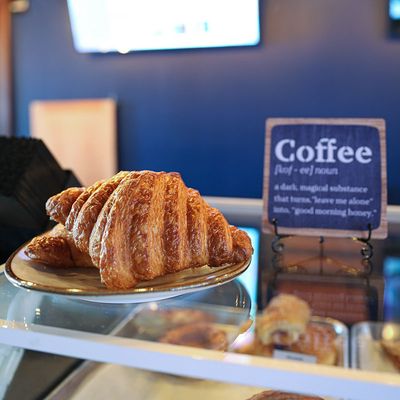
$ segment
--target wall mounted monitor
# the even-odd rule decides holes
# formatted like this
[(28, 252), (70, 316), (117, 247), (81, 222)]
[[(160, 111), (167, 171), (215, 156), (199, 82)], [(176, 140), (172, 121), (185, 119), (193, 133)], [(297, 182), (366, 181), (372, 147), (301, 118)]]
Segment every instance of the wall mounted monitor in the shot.
[(68, 0), (68, 7), (73, 37), (74, 46), (78, 52), (87, 53), (96, 52), (117, 52), (124, 53), (140, 50), (158, 50), (258, 45), (260, 38), (259, 5), (258, 0)]

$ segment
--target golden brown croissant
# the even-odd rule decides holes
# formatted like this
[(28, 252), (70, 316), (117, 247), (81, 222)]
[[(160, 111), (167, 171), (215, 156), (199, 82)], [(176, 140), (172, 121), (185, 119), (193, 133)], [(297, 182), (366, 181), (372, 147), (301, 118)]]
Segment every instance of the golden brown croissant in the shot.
[(51, 230), (42, 235), (36, 237), (25, 247), (25, 254), (30, 258), (55, 267), (73, 267), (77, 266), (82, 267), (94, 267), (94, 266), (88, 254), (82, 253), (75, 245), (74, 241), (70, 232), (68, 232), (62, 224), (58, 224)]
[(252, 248), (250, 240), (246, 233), (228, 224), (221, 213), (207, 204), (197, 191), (186, 187), (178, 173), (141, 171), (139, 172), (121, 172), (108, 180), (100, 181), (85, 189), (70, 188), (49, 199), (46, 205), (47, 211), (51, 218), (58, 222), (63, 223), (72, 234), (76, 246), (83, 252), (89, 254), (94, 264), (99, 267), (102, 280), (108, 288), (131, 288), (141, 281), (189, 268), (199, 267), (207, 264), (212, 267), (241, 262), (249, 259), (252, 253)]

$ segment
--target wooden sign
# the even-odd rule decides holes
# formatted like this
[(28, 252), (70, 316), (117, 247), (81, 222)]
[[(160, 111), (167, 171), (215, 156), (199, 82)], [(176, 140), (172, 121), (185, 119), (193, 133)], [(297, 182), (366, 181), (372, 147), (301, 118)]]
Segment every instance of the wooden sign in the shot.
[(263, 196), (264, 200), (263, 221), (263, 232), (273, 233), (276, 225), (280, 234), (347, 237), (367, 237), (371, 228), (373, 238), (385, 238), (387, 234), (387, 220), (386, 216), (387, 196), (385, 122), (381, 119), (268, 119), (266, 125), (266, 139)]

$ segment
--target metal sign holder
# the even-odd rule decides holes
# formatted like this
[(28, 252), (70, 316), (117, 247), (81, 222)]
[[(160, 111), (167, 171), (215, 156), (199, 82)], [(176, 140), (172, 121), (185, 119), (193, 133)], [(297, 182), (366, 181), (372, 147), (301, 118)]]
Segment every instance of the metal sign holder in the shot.
[[(283, 270), (283, 260), (285, 245), (282, 240), (294, 235), (283, 235), (279, 233), (278, 220), (274, 218), (272, 222), (274, 229), (274, 236), (271, 243), (272, 253), (273, 251), (272, 262), (273, 269), (278, 272)], [(373, 268), (372, 260), (373, 254), (373, 246), (371, 243), (372, 228), (370, 223), (368, 223), (368, 234), (367, 238), (354, 237), (348, 239), (357, 241), (363, 244), (363, 245), (360, 251), (361, 255), (361, 263), (363, 266), (363, 271), (359, 276), (369, 277)], [(320, 236), (319, 243), (319, 251), (320, 269), (321, 275), (323, 270), (323, 262), (326, 258), (324, 246), (325, 240), (325, 236)]]

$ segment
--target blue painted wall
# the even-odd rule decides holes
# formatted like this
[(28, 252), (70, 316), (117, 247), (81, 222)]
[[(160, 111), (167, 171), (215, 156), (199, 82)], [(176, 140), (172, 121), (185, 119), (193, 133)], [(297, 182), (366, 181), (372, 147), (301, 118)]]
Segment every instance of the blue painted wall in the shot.
[(400, 40), (388, 39), (387, 0), (261, 0), (262, 43), (258, 47), (170, 51), (99, 55), (78, 54), (73, 47), (65, 0), (31, 0), (30, 11), (14, 16), (14, 34), (16, 131), (18, 135), (29, 135), (28, 105), (34, 99), (61, 99), (115, 96), (119, 103), (119, 157), (121, 169), (179, 170), (187, 183), (207, 195), (261, 197), (263, 165), (265, 119), (272, 116), (337, 117), (381, 117), (387, 120), (389, 187), (389, 202), (400, 204), (399, 152), (400, 146)]

